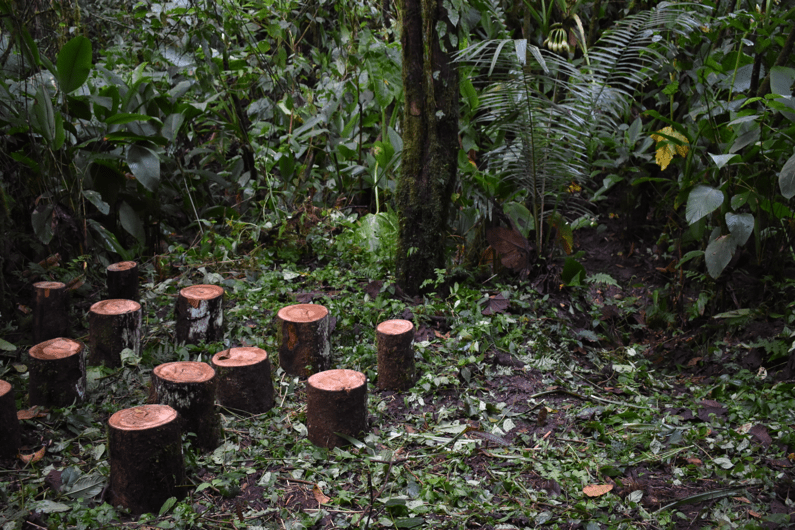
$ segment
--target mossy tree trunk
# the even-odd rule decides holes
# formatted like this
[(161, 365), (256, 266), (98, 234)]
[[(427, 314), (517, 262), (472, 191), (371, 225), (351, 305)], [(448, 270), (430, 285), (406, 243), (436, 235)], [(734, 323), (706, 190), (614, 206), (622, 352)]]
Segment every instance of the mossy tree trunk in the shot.
[[(409, 294), (417, 294), (423, 281), (434, 277), (434, 269), (443, 268), (447, 222), (457, 170), (459, 99), (458, 73), (450, 57), (458, 48), (450, 43), (449, 35), (456, 35), (457, 29), (450, 22), (442, 0), (401, 0), (402, 21), (403, 81), (405, 96), (404, 115), (402, 123), (404, 145), (401, 171), (396, 190), (399, 221), (399, 238), (397, 252), (397, 277), (399, 285)], [(440, 21), (447, 26), (446, 36), (440, 41), (436, 25)]]

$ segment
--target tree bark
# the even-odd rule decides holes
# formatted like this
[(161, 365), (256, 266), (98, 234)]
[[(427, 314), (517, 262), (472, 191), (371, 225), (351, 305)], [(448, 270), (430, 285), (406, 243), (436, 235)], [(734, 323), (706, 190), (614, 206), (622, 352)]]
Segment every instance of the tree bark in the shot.
[(339, 433), (354, 437), (367, 430), (367, 387), (365, 375), (356, 371), (345, 369), (336, 369), (317, 373), (308, 378), (306, 390), (307, 400), (307, 433), (310, 441), (320, 447), (332, 448), (350, 444), (347, 440), (337, 435)]
[(413, 386), (416, 379), (414, 353), (412, 346), (414, 335), (414, 326), (409, 320), (388, 320), (378, 325), (376, 329), (378, 373), (377, 385), (379, 389), (400, 391), (407, 390)]
[(112, 299), (98, 302), (92, 305), (89, 311), (89, 353), (88, 362), (92, 365), (104, 365), (110, 367), (118, 367), (122, 366), (121, 352), (126, 348), (132, 349), (136, 356), (140, 354), (142, 330), (142, 309), (139, 303), (131, 299)]
[(216, 285), (194, 285), (181, 290), (178, 296), (175, 309), (176, 323), (176, 343), (197, 344), (202, 341), (208, 343), (223, 340), (223, 305), (224, 289)]
[(255, 414), (260, 414), (266, 412), (274, 406), (274, 390), (271, 375), (270, 361), (266, 352), (260, 348), (252, 347), (238, 347), (222, 351), (214, 355), (212, 359), (212, 364), (218, 375), (218, 386), (216, 392), (218, 402), (222, 406)]
[[(434, 277), (435, 269), (444, 267), (447, 222), (457, 170), (459, 101), (458, 73), (452, 64), (451, 55), (458, 48), (450, 43), (449, 35), (456, 35), (457, 29), (450, 22), (442, 0), (402, 0), (400, 6), (402, 13), (403, 84), (405, 96), (402, 129), (404, 144), (400, 174), (396, 188), (399, 229), (396, 262), (398, 284), (407, 294), (414, 295), (419, 293), (424, 280)], [(440, 40), (436, 25), (440, 21), (447, 27), (447, 35)]]
[(125, 261), (109, 265), (106, 270), (107, 277), (108, 299), (123, 299), (139, 301), (139, 289), (138, 264), (134, 261)]
[(0, 459), (11, 458), (16, 455), (21, 442), (19, 422), (18, 420), (15, 397), (12, 385), (4, 380), (0, 380), (0, 430), (3, 434), (0, 437)]
[(34, 284), (35, 295), (33, 323), (33, 343), (37, 344), (51, 339), (68, 336), (68, 292), (64, 283), (60, 282), (42, 281)]
[(168, 406), (152, 404), (121, 410), (112, 415), (108, 422), (108, 436), (110, 463), (109, 500), (113, 505), (122, 505), (133, 513), (157, 512), (169, 497), (183, 498), (187, 488), (182, 487), (185, 481), (184, 464), (177, 411)]
[(74, 402), (81, 403), (86, 395), (85, 346), (80, 342), (65, 338), (56, 338), (35, 345), (29, 351), (30, 360), (29, 391), (30, 405), (41, 405), (47, 407), (67, 407)]
[(297, 304), (282, 308), (277, 314), (277, 336), (280, 366), (289, 375), (304, 378), (316, 373), (329, 369), (331, 363), (329, 329), (329, 312), (324, 306), (316, 304)]

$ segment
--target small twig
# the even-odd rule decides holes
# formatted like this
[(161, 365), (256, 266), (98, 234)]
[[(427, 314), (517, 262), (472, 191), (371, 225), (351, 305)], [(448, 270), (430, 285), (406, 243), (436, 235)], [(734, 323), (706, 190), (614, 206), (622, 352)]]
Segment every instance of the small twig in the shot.
[(287, 482), (292, 482), (310, 485), (314, 486), (315, 484), (314, 482), (298, 479), (277, 476), (277, 480), (281, 480)]

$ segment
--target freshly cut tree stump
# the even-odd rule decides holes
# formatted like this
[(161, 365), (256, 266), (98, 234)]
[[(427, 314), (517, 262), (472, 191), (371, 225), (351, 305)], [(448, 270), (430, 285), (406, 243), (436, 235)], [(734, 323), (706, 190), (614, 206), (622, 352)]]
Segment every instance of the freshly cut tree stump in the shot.
[(43, 281), (34, 284), (35, 296), (33, 318), (33, 340), (35, 344), (51, 339), (68, 335), (68, 294), (65, 284), (61, 282)]
[(346, 445), (350, 442), (334, 433), (340, 433), (354, 437), (367, 430), (367, 388), (365, 374), (356, 371), (345, 369), (334, 369), (315, 374), (307, 379), (307, 428), (309, 441), (318, 446), (329, 448)]
[(12, 385), (4, 380), (0, 380), (0, 434), (0, 459), (14, 457), (21, 443), (19, 421), (17, 417), (16, 403)]
[(280, 365), (286, 373), (293, 376), (306, 377), (330, 368), (329, 314), (327, 309), (322, 305), (310, 304), (298, 304), (282, 308), (277, 315), (277, 339), (279, 343), (279, 355)]
[(378, 367), (378, 374), (377, 385), (379, 389), (400, 391), (410, 389), (415, 384), (415, 362), (412, 344), (414, 336), (414, 326), (409, 320), (389, 320), (378, 324), (376, 331)]
[(142, 312), (140, 303), (130, 299), (111, 299), (98, 302), (92, 305), (89, 311), (89, 351), (88, 362), (92, 365), (98, 365), (103, 364), (109, 367), (121, 367), (121, 351), (126, 348), (131, 349), (136, 355), (140, 354), (142, 327)]
[(109, 265), (106, 270), (107, 277), (108, 299), (123, 299), (139, 301), (139, 289), (138, 266), (137, 262), (133, 261), (124, 261)]
[(221, 437), (220, 415), (214, 407), (217, 380), (215, 371), (208, 363), (198, 362), (172, 362), (159, 365), (153, 370), (152, 380), (156, 403), (172, 406), (180, 414), (180, 422), (183, 432), (191, 432), (196, 434), (195, 445), (205, 450), (215, 449), (220, 443)]
[(216, 285), (195, 285), (181, 289), (176, 304), (176, 339), (178, 343), (196, 344), (201, 341), (210, 342), (218, 341), (223, 339), (223, 301), (224, 289)]
[(212, 357), (212, 364), (218, 375), (218, 385), (215, 393), (219, 403), (223, 406), (248, 412), (252, 414), (258, 414), (266, 412), (274, 406), (274, 391), (271, 376), (270, 361), (266, 352), (260, 348), (252, 347), (239, 347), (219, 352)]
[(85, 349), (83, 343), (66, 338), (56, 338), (35, 345), (29, 351), (30, 360), (29, 391), (30, 404), (48, 407), (63, 407), (71, 405), (75, 401), (82, 402), (86, 393)]
[(157, 513), (165, 501), (171, 497), (182, 498), (187, 489), (183, 487), (185, 476), (178, 412), (168, 405), (152, 404), (121, 410), (112, 415), (108, 422), (108, 438), (110, 462), (110, 476), (108, 492), (110, 503), (115, 506), (121, 505), (134, 513), (153, 512)]

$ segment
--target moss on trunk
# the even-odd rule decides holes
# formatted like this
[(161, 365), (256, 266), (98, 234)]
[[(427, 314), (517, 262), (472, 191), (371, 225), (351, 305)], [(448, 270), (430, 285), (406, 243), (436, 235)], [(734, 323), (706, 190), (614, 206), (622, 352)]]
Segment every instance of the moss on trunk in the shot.
[(402, 124), (404, 145), (401, 171), (396, 190), (399, 221), (399, 238), (397, 252), (397, 277), (399, 285), (409, 294), (417, 294), (423, 281), (434, 276), (434, 269), (443, 268), (448, 215), (457, 171), (459, 99), (458, 73), (452, 64), (451, 55), (456, 49), (446, 37), (441, 43), (435, 27), (440, 20), (447, 25), (447, 36), (458, 31), (450, 22), (441, 0), (401, 0), (402, 15), (403, 81), (405, 96), (404, 115)]

